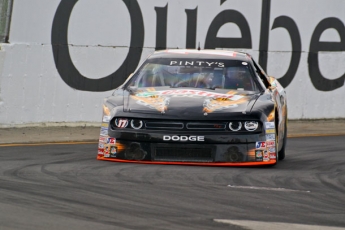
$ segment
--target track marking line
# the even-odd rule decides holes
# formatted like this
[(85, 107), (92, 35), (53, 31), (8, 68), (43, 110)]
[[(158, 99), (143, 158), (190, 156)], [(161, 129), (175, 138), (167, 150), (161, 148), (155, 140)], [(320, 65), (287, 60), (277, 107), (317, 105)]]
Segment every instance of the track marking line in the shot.
[(344, 230), (344, 227), (337, 227), (325, 226), (315, 225), (297, 224), (293, 223), (273, 222), (260, 221), (240, 220), (216, 219), (213, 219), (213, 221), (220, 223), (232, 225), (234, 226), (238, 226), (245, 229), (252, 230), (274, 230), (278, 229), (299, 230)]
[(287, 137), (290, 138), (308, 137), (320, 137), (335, 136), (345, 136), (345, 133), (337, 133), (321, 134), (317, 134), (313, 133), (315, 134), (293, 134), (289, 135), (288, 133)]
[(243, 189), (247, 189), (260, 190), (279, 191), (284, 192), (302, 192), (309, 193), (312, 191), (304, 190), (297, 190), (282, 188), (265, 187), (246, 186), (227, 185), (227, 187)]

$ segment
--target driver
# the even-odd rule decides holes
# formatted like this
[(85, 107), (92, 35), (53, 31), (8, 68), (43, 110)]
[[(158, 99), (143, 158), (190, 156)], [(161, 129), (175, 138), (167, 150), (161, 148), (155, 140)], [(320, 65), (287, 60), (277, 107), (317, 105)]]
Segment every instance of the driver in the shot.
[(197, 88), (209, 88), (211, 87), (213, 78), (214, 78), (213, 73), (209, 73), (211, 72), (203, 74), (202, 75), (200, 79), (199, 80), (198, 85), (199, 87)]
[(152, 86), (162, 86), (166, 85), (164, 83), (163, 66), (161, 65), (156, 65), (152, 70), (153, 77), (152, 82)]
[(246, 72), (244, 69), (237, 67), (228, 67), (226, 70), (224, 82), (224, 88), (227, 89), (243, 89), (245, 88)]

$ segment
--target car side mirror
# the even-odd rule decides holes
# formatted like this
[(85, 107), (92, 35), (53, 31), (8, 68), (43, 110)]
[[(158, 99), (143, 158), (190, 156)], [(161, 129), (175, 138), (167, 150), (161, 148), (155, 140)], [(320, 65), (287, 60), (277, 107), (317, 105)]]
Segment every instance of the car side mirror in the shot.
[(270, 90), (273, 90), (277, 88), (276, 82), (276, 78), (272, 76), (269, 76), (269, 80), (268, 78), (270, 86), (269, 87)]
[(137, 91), (138, 88), (135, 86), (129, 86), (128, 85), (127, 90), (132, 93), (136, 91)]

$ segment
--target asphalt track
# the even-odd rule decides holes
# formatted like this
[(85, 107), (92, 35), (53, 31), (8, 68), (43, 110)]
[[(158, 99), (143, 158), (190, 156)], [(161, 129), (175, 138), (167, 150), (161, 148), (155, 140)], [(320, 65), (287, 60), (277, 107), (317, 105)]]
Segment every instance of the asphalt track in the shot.
[(97, 143), (83, 144), (53, 144), (0, 146), (0, 230), (24, 230), (97, 229), (222, 229), (321, 229), (325, 230), (345, 229), (345, 136), (326, 136), (324, 137), (288, 138), (287, 158), (274, 167), (239, 168), (133, 164), (96, 161)]

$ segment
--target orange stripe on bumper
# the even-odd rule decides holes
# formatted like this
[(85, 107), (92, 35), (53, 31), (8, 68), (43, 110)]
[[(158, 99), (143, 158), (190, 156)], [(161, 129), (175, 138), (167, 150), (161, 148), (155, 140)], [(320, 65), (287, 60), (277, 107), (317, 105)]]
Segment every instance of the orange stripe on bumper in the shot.
[(97, 156), (97, 159), (100, 160), (110, 161), (114, 162), (129, 163), (148, 164), (168, 165), (186, 165), (205, 166), (257, 166), (272, 165), (276, 163), (276, 161), (275, 160), (271, 160), (266, 162), (248, 162), (238, 163), (222, 162), (216, 163), (212, 162), (208, 163), (204, 162), (203, 163), (193, 162), (173, 162), (153, 161), (139, 161), (127, 160), (112, 158), (105, 158), (101, 156)]

